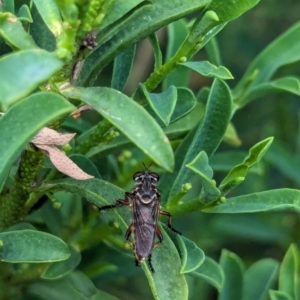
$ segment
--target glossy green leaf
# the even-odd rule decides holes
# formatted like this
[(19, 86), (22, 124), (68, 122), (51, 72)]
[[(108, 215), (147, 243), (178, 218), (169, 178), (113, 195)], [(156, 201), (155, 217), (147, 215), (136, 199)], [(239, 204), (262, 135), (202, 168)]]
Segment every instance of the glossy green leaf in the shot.
[(159, 40), (156, 34), (157, 33), (153, 33), (149, 35), (148, 38), (151, 44), (153, 50), (154, 56), (154, 68), (157, 69), (161, 67), (162, 63), (162, 55), (159, 43)]
[(0, 261), (15, 263), (20, 263), (22, 262), (31, 263), (52, 262), (66, 260), (70, 255), (68, 247), (62, 240), (50, 234), (39, 231), (26, 229), (25, 230), (13, 231), (6, 232), (0, 233), (0, 239), (2, 242), (2, 246), (0, 249)]
[(250, 213), (266, 211), (273, 210), (279, 211), (286, 210), (291, 210), (300, 211), (300, 191), (298, 190), (284, 188), (282, 189), (278, 189), (260, 192), (234, 197), (227, 199), (225, 203), (209, 208), (204, 209), (205, 212), (220, 213)]
[(238, 136), (237, 132), (232, 122), (229, 123), (223, 138), (224, 143), (225, 143), (231, 146), (238, 147), (240, 146), (242, 142), (241, 141)]
[(81, 100), (90, 105), (105, 118), (122, 132), (138, 147), (153, 160), (153, 161), (167, 170), (172, 170), (174, 163), (174, 158), (171, 146), (167, 138), (160, 127), (158, 125), (142, 107), (125, 95), (115, 90), (108, 88), (79, 88), (71, 87), (61, 91), (65, 96)]
[(210, 41), (206, 44), (205, 49), (208, 56), (208, 60), (213, 64), (216, 65), (220, 65), (221, 63), (220, 50), (217, 41), (218, 40), (214, 37), (215, 38), (210, 39)]
[(243, 291), (243, 295), (241, 299), (244, 300), (268, 300), (268, 290), (274, 287), (277, 278), (279, 267), (279, 262), (273, 259), (263, 259), (251, 265), (244, 274)]
[(286, 294), (290, 296), (291, 299), (298, 299), (299, 295), (297, 295), (297, 289), (299, 285), (299, 279), (298, 277), (299, 267), (298, 250), (296, 245), (292, 244), (289, 248), (285, 256), (284, 257), (280, 267), (279, 274), (279, 290), (286, 293)]
[[(150, 274), (147, 269), (146, 275), (151, 289), (155, 300), (163, 299), (188, 300), (188, 286), (184, 275), (180, 273), (181, 268), (181, 264), (178, 252), (175, 246), (168, 235), (161, 226), (161, 228), (164, 238), (163, 243), (157, 248), (153, 251), (152, 256), (152, 260), (155, 271), (154, 275)], [(172, 232), (169, 234), (178, 235)]]
[(180, 63), (180, 65), (189, 68), (206, 77), (213, 77), (225, 80), (228, 79), (233, 79), (232, 75), (228, 69), (222, 66), (218, 67), (207, 61), (192, 61), (194, 62), (190, 62)]
[(203, 151), (201, 151), (195, 158), (192, 162), (186, 165), (186, 166), (198, 175), (200, 179), (202, 185), (202, 189), (200, 195), (200, 201), (204, 203), (210, 203), (217, 200), (221, 194), (220, 190), (216, 187), (216, 181), (212, 179), (213, 177), (213, 171), (211, 167), (209, 165), (207, 154)]
[(192, 111), (196, 105), (197, 101), (193, 93), (190, 89), (186, 88), (177, 88), (177, 100), (175, 108), (173, 113), (171, 117), (171, 123), (175, 122), (176, 120), (180, 119)]
[[(168, 36), (168, 41), (167, 45), (165, 61), (168, 61), (176, 52), (185, 39), (188, 34), (188, 26), (186, 20), (182, 19), (172, 23), (167, 26)], [(169, 87), (169, 86), (173, 85), (177, 87), (187, 87), (189, 78), (190, 70), (187, 68), (178, 65), (178, 68), (174, 69), (171, 73), (167, 75), (162, 84), (163, 91)]]
[[(173, 243), (161, 227), (164, 236), (164, 240), (162, 244), (153, 251), (152, 258), (153, 265), (155, 269), (155, 275), (154, 277), (146, 266), (146, 263), (143, 263), (143, 267), (153, 293), (155, 299), (165, 299), (168, 294), (171, 298), (180, 300), (187, 299), (187, 286), (184, 275), (180, 274), (181, 265), (178, 253)], [(68, 178), (47, 183), (44, 184), (36, 190), (41, 191), (50, 191), (61, 190), (77, 194), (98, 206), (102, 206), (106, 204), (111, 204), (117, 199), (122, 199), (124, 196), (124, 191), (117, 187), (109, 183), (99, 179), (91, 179), (83, 181), (80, 181)], [(117, 220), (124, 234), (131, 221), (131, 214), (130, 209), (123, 208), (125, 209), (113, 210), (113, 213), (117, 218)], [(163, 260), (164, 264), (159, 263)], [(168, 276), (164, 276), (167, 272)], [(176, 234), (171, 232), (170, 232), (170, 234)]]
[(61, 15), (58, 7), (55, 1), (56, 0), (46, 0), (48, 1), (40, 0), (33, 0), (34, 3), (43, 20), (47, 26), (50, 30), (56, 37), (60, 35), (63, 29), (63, 25)]
[(87, 85), (95, 80), (96, 76), (100, 73), (104, 66), (108, 64), (118, 53), (128, 46), (142, 39), (147, 37), (161, 27), (187, 15), (200, 10), (210, 2), (206, 0), (187, 0), (183, 2), (180, 0), (175, 0), (171, 2), (168, 0), (152, 0), (143, 13), (137, 14), (122, 26), (114, 35), (110, 35), (106, 43), (101, 43), (100, 46), (93, 51), (87, 56), (77, 81), (77, 85)]
[(135, 55), (136, 46), (137, 45), (133, 44), (126, 49), (117, 56), (114, 62), (113, 73), (112, 78), (111, 87), (120, 91), (123, 91), (129, 76), (131, 70)]
[(300, 82), (298, 78), (294, 77), (284, 77), (282, 78), (276, 79), (276, 80), (255, 85), (253, 88), (249, 88), (246, 95), (244, 97), (244, 104), (245, 104), (251, 101), (251, 100), (266, 96), (267, 95), (274, 93), (284, 92), (288, 92), (294, 94), (298, 96), (300, 95)]
[[(44, 21), (34, 2), (32, 1), (31, 13), (33, 19), (33, 23), (31, 23), (29, 28), (29, 32), (34, 39), (37, 45), (41, 48), (51, 52), (55, 51), (56, 47), (56, 39), (54, 35), (48, 27), (46, 23)], [(43, 13), (47, 14), (47, 11)]]
[(262, 51), (249, 66), (243, 77), (233, 91), (234, 97), (234, 102), (238, 107), (242, 107), (247, 101), (246, 94), (247, 96), (247, 90), (268, 81), (279, 67), (295, 62), (300, 60), (300, 54), (299, 50), (300, 42), (298, 38), (300, 31), (300, 22), (298, 22), (277, 38)]
[[(197, 129), (195, 133), (191, 132), (177, 149), (175, 155), (175, 159), (176, 161), (174, 173), (165, 175), (161, 183), (168, 182), (164, 192), (164, 197), (171, 199), (180, 193), (182, 185), (189, 182), (191, 174), (194, 172), (189, 169), (185, 165), (195, 158), (200, 151), (204, 151), (207, 153), (208, 157), (212, 155), (220, 143), (228, 125), (231, 114), (231, 97), (229, 88), (224, 82), (216, 78), (211, 89), (208, 101), (204, 118)], [(169, 182), (174, 182), (172, 187)]]
[(235, 166), (223, 180), (220, 184), (219, 188), (224, 196), (231, 190), (241, 183), (245, 178), (249, 170), (255, 163), (259, 162), (270, 146), (273, 140), (273, 137), (270, 137), (256, 144), (250, 148), (248, 156), (244, 160), (242, 164)]
[(93, 176), (96, 178), (101, 178), (101, 176), (97, 168), (94, 164), (90, 159), (83, 155), (77, 154), (71, 154), (69, 158), (82, 170), (88, 174)]
[(147, 100), (150, 106), (155, 113), (164, 124), (166, 126), (168, 126), (170, 122), (172, 114), (173, 114), (177, 100), (177, 90), (175, 86), (171, 86), (166, 90), (161, 93), (158, 94), (154, 93), (148, 93), (144, 85), (140, 84), (139, 87), (144, 96)]
[(24, 21), (30, 23), (32, 23), (33, 22), (31, 14), (29, 7), (25, 4), (21, 6), (18, 12), (17, 16), (20, 21)]
[(78, 266), (81, 260), (81, 256), (80, 252), (76, 249), (71, 247), (70, 252), (71, 254), (69, 258), (63, 261), (50, 264), (49, 266), (44, 272), (41, 277), (45, 279), (51, 279), (51, 280), (59, 278), (64, 276), (68, 273), (70, 272)]
[[(0, 35), (5, 41), (8, 45), (9, 45), (14, 49), (21, 50), (32, 49), (36, 49), (38, 48), (33, 39), (25, 30), (22, 25), (22, 24), (18, 19), (17, 17), (10, 13), (1, 13), (0, 11)], [(17, 70), (20, 72), (19, 68)]]
[[(40, 85), (46, 81), (52, 75), (62, 67), (64, 63), (55, 57), (55, 55), (43, 50), (26, 50), (7, 55), (0, 59), (0, 69), (2, 70), (0, 74), (0, 89), (1, 93), (0, 98), (0, 109), (5, 111), (10, 106), (20, 99), (36, 89)], [(20, 64), (22, 68), (20, 71)]]
[(220, 264), (224, 272), (224, 283), (221, 291), (219, 294), (218, 300), (242, 300), (242, 292), (243, 278), (244, 266), (242, 260), (235, 254), (229, 251), (224, 249), (221, 254)]
[(113, 23), (124, 16), (127, 13), (141, 3), (144, 0), (129, 0), (125, 1), (121, 0), (116, 0), (111, 7), (108, 14), (106, 15), (100, 25), (99, 30), (103, 29), (107, 26)]
[(181, 268), (180, 272), (181, 274), (193, 272), (196, 269), (200, 267), (203, 263), (205, 259), (205, 255), (203, 251), (192, 241), (188, 239), (183, 236), (177, 234), (173, 239), (172, 239), (177, 247), (180, 254), (181, 260)]
[(281, 291), (269, 290), (270, 299), (273, 300), (292, 300), (295, 298), (293, 298), (286, 293)]
[[(39, 130), (60, 116), (75, 110), (74, 106), (69, 103), (62, 97), (57, 94), (46, 92), (40, 92), (32, 95), (13, 106), (4, 116), (0, 118), (0, 141), (1, 139), (0, 148), (1, 157), (0, 164), (0, 182), (4, 181), (12, 165), (25, 147)], [(28, 116), (36, 116), (33, 118)]]
[(221, 292), (224, 282), (224, 273), (222, 267), (215, 261), (211, 258), (206, 256), (205, 259), (204, 263), (198, 268), (192, 272), (191, 271), (190, 275), (201, 278), (213, 286), (220, 292)]
[(260, 0), (238, 0), (240, 1), (231, 0), (224, 2), (220, 0), (212, 0), (209, 5), (208, 4), (207, 10), (211, 10), (215, 12), (221, 22), (227, 22), (232, 20), (238, 17), (245, 12), (250, 9), (257, 4)]

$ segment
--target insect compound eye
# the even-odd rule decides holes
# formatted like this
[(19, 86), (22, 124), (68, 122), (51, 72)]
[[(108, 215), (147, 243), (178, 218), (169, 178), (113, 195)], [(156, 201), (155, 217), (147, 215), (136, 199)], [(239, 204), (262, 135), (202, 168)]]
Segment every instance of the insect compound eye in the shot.
[(139, 171), (139, 172), (134, 173), (133, 178), (134, 181), (138, 181), (141, 180), (144, 173)]
[(157, 173), (152, 172), (150, 173), (151, 179), (152, 180), (157, 182), (158, 180), (159, 182), (159, 175)]

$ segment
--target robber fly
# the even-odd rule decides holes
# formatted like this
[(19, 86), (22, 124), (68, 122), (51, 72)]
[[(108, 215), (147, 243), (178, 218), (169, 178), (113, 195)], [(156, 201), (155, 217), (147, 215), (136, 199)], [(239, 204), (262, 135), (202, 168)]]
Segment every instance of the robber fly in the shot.
[[(152, 250), (162, 243), (163, 239), (163, 236), (158, 226), (158, 218), (160, 214), (168, 217), (167, 227), (178, 234), (182, 234), (171, 226), (172, 218), (171, 213), (161, 210), (160, 209), (160, 194), (156, 186), (160, 176), (156, 173), (149, 171), (149, 166), (147, 169), (144, 164), (144, 171), (138, 171), (133, 176), (135, 183), (135, 187), (131, 193), (127, 192), (125, 194), (125, 200), (119, 199), (113, 204), (100, 207), (99, 210), (103, 210), (115, 208), (119, 206), (129, 206), (132, 210), (132, 222), (126, 231), (125, 238), (132, 248), (134, 252), (136, 265), (139, 267), (141, 262), (147, 259), (149, 268), (152, 273), (154, 273), (154, 269), (151, 262), (151, 256)], [(133, 231), (135, 243), (132, 243), (129, 239)], [(155, 242), (155, 237), (156, 235), (159, 241)]]

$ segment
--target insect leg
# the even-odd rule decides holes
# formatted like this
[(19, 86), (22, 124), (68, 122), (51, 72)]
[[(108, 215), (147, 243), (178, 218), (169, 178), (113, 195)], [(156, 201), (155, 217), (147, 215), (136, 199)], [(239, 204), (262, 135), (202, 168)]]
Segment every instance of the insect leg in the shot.
[(134, 249), (134, 245), (129, 239), (130, 236), (132, 232), (133, 228), (133, 223), (131, 223), (131, 224), (128, 228), (125, 235), (125, 238), (128, 243), (131, 247), (133, 249)]
[(156, 230), (156, 234), (159, 240), (159, 241), (154, 244), (153, 249), (154, 249), (159, 246), (162, 242), (163, 240), (163, 236), (159, 228), (157, 226)]
[(168, 221), (167, 225), (169, 229), (176, 233), (181, 235), (181, 233), (173, 227), (172, 228), (171, 222), (172, 224), (172, 216), (169, 212), (160, 210), (159, 212), (160, 214), (168, 217)]
[(121, 199), (116, 200), (114, 204), (108, 205), (103, 206), (99, 207), (98, 208), (99, 211), (103, 210), (112, 209), (123, 205), (124, 206), (131, 206), (131, 201), (130, 203), (129, 198), (132, 198), (132, 194), (128, 192), (126, 192), (125, 195), (125, 200)]
[(152, 274), (156, 272), (155, 271), (152, 264), (151, 259), (152, 255), (150, 253), (147, 260), (148, 266)]

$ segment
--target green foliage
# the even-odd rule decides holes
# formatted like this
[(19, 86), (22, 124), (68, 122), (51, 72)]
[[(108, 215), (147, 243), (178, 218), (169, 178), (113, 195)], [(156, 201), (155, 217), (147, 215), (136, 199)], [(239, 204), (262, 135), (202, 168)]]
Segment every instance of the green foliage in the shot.
[[(127, 1), (117, 0), (48, 0), (1, 0), (0, 5), (0, 286), (0, 299), (109, 299), (211, 300), (299, 300), (299, 215), (300, 210), (299, 173), (299, 126), (290, 126), (291, 115), (298, 119), (299, 103), (292, 100), (300, 96), (300, 84), (295, 64), (300, 61), (299, 46), (300, 22), (293, 24), (267, 45), (247, 68), (225, 48), (244, 34), (247, 14), (260, 1), (178, 0)], [(124, 236), (133, 221), (130, 207), (98, 212), (95, 208), (113, 204), (133, 188), (132, 175), (143, 168), (142, 162), (161, 176), (158, 186), (161, 196), (160, 205), (177, 218), (172, 224), (184, 235), (179, 235), (159, 222), (156, 233), (163, 233), (163, 242), (152, 250), (153, 274), (146, 261), (141, 261), (141, 268), (135, 268), (132, 250), (124, 241)], [(151, 46), (154, 62), (149, 67), (146, 55)], [(234, 27), (234, 35), (226, 36), (227, 24)], [(144, 39), (149, 39), (149, 48), (137, 43)], [(87, 175), (89, 179), (77, 180), (78, 173)], [(143, 75), (141, 70), (149, 68), (151, 75)], [(166, 26), (166, 38), (158, 29)], [(47, 135), (41, 137), (44, 127), (49, 127)], [(254, 46), (248, 45), (253, 53), (259, 53)], [(266, 1), (267, 12), (271, 13), (270, 5)], [(68, 137), (66, 143), (66, 133), (77, 133)], [(240, 53), (248, 51), (244, 46)], [(270, 107), (277, 111), (272, 115)], [(134, 243), (134, 234), (129, 238)], [(50, 151), (57, 155), (55, 160)]]

